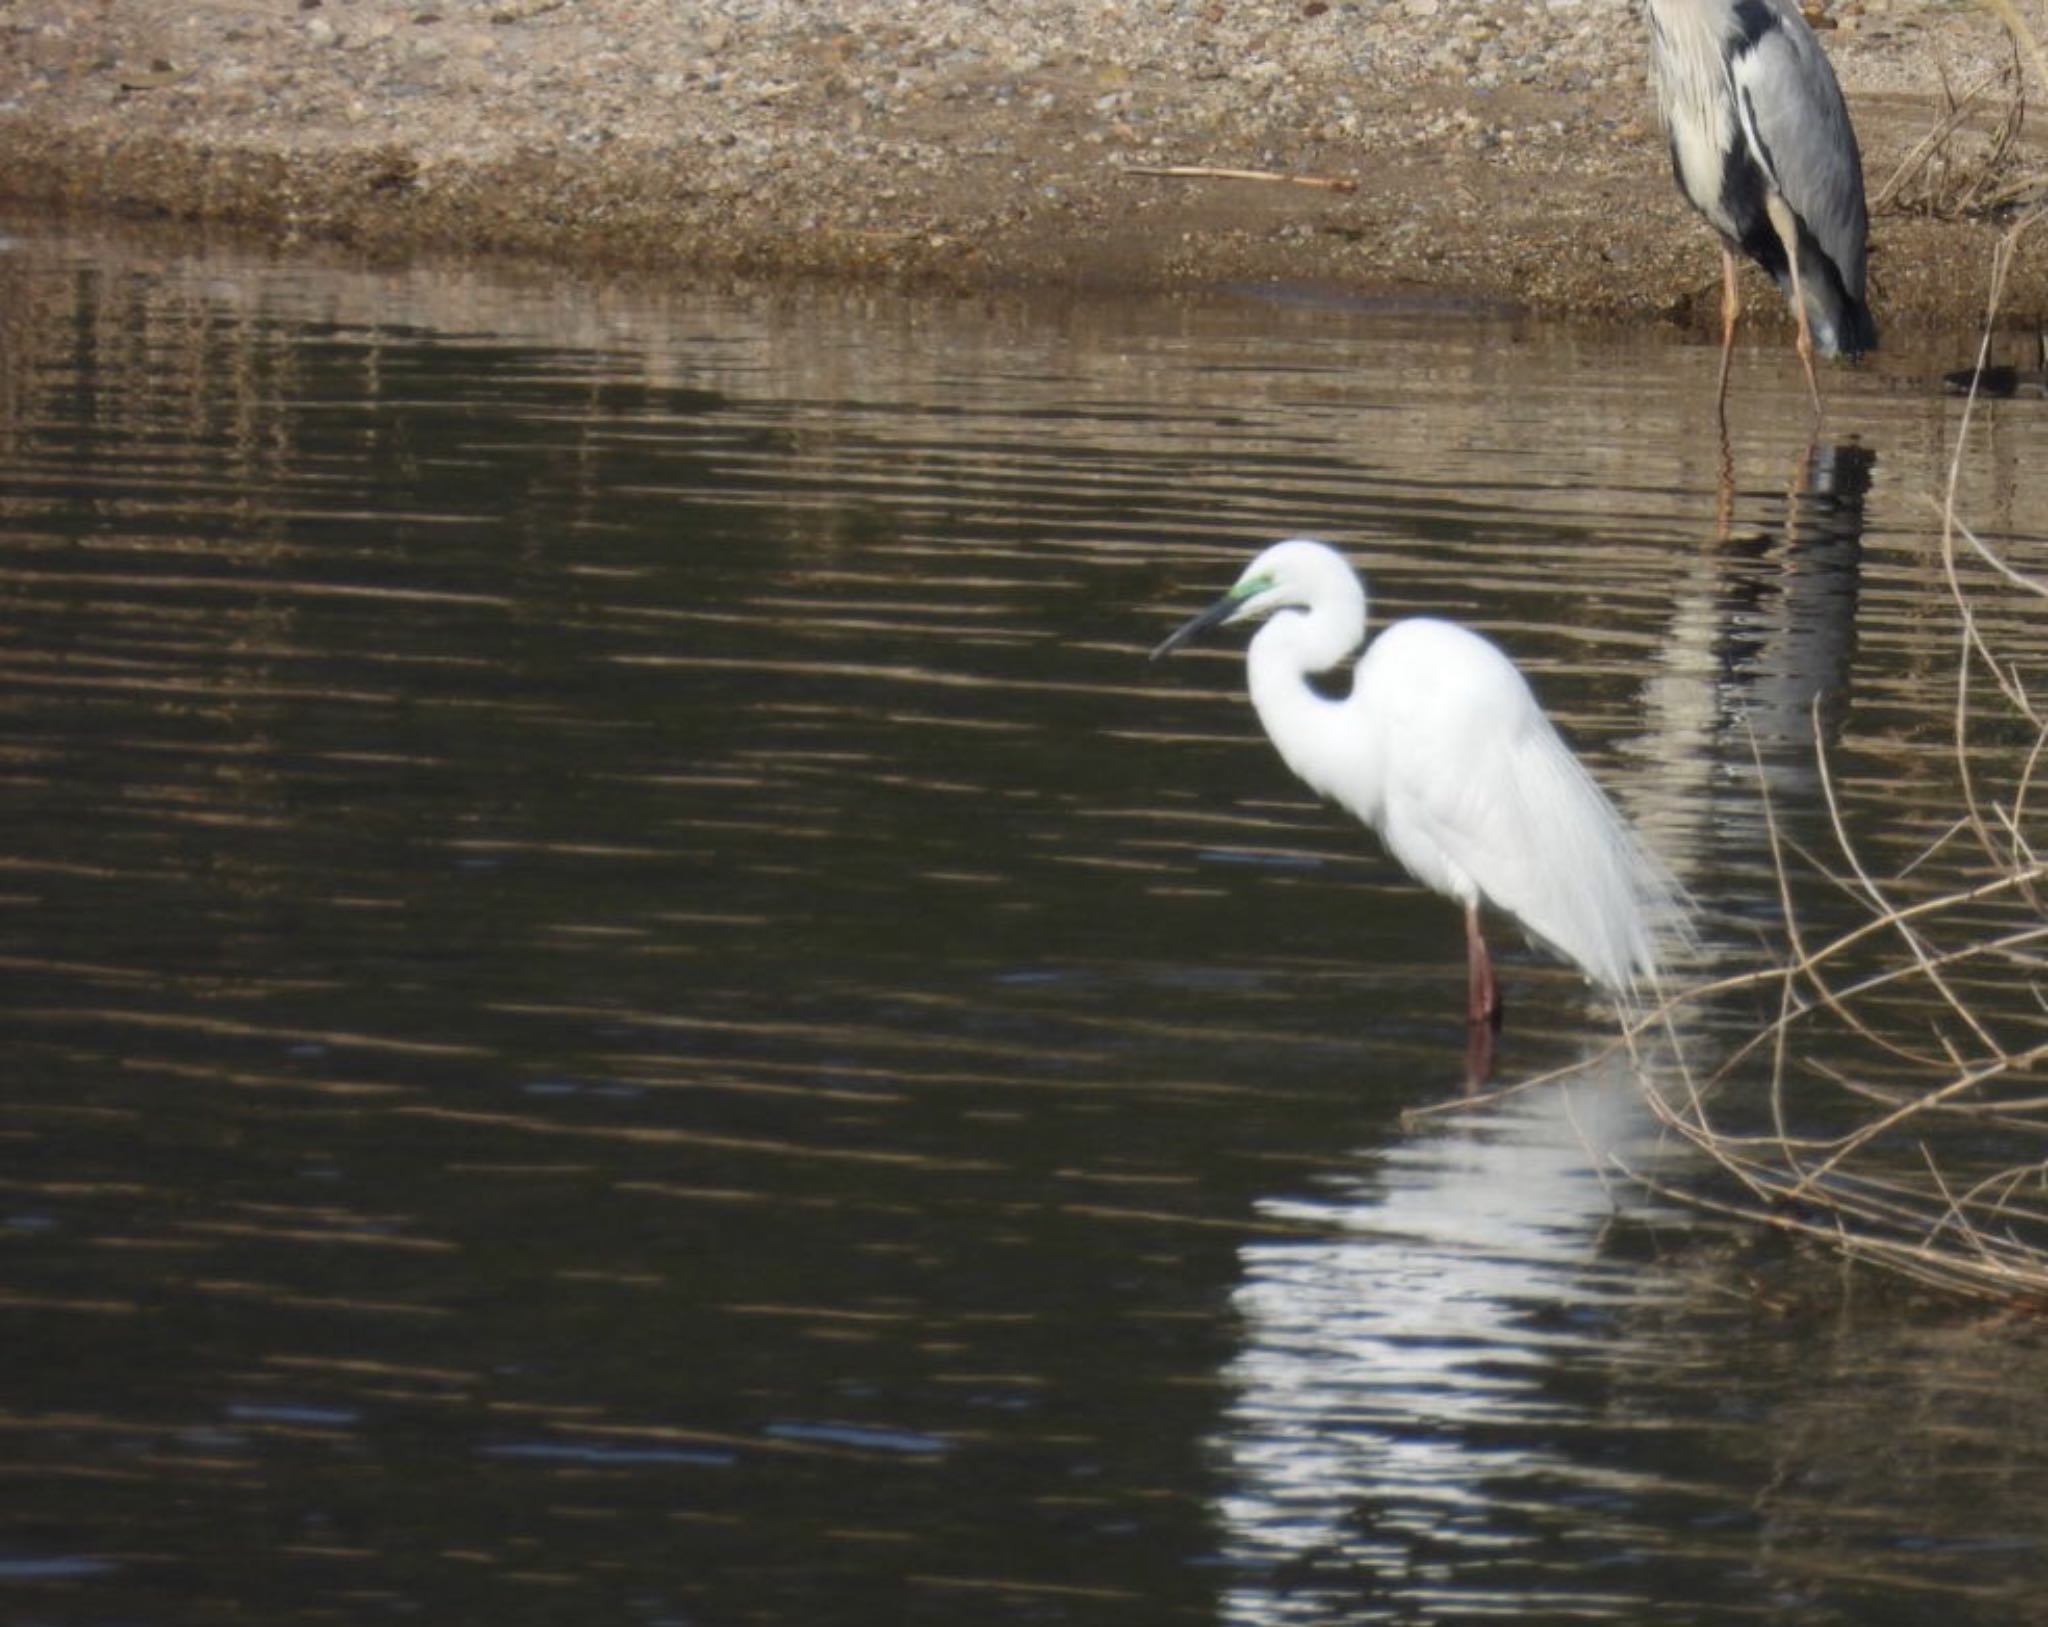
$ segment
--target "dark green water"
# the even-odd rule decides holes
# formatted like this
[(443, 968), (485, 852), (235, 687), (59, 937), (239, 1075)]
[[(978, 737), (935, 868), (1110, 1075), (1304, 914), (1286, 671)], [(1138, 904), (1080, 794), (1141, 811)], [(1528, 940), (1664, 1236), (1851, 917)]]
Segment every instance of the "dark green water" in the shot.
[[(1945, 1306), (1609, 1188), (1587, 1145), (1658, 1149), (1628, 1079), (1612, 1069), (1462, 1123), (1401, 1126), (1462, 1083), (1461, 927), (1281, 769), (1244, 702), (1235, 643), (1151, 666), (1144, 651), (1278, 535), (1322, 534), (1362, 562), (1380, 614), (1446, 613), (1492, 632), (1703, 901), (1714, 964), (1739, 966), (1779, 917), (1746, 719), (1787, 829), (1824, 832), (1808, 712), (1840, 743), (1846, 801), (1881, 850), (1936, 822), (1953, 644), (1921, 497), (1940, 488), (1953, 414), (1910, 355), (1838, 380), (1829, 434), (1809, 465), (1797, 366), (1774, 347), (1742, 356), (1731, 523), (1717, 527), (1711, 350), (1219, 295), (1197, 304), (1039, 306), (738, 292), (647, 294), (451, 272), (375, 272), (21, 228), (0, 260), (0, 1430), (0, 1618), (11, 1622), (612, 1621), (632, 1623), (2037, 1621), (2048, 1521), (2048, 1337), (2038, 1323)], [(1510, 946), (1506, 1077), (1594, 1054), (1613, 1024), (1567, 971)], [(1965, 471), (1973, 513), (2040, 564), (2043, 424), (2016, 411), (1989, 424)]]

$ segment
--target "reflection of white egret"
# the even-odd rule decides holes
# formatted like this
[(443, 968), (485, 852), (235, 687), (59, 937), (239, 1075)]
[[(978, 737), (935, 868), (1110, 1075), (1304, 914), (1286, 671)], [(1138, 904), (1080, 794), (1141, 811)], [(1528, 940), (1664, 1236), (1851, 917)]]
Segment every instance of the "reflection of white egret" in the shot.
[(1605, 987), (1625, 997), (1656, 980), (1659, 934), (1683, 921), (1679, 889), (1558, 736), (1515, 665), (1492, 643), (1458, 624), (1415, 617), (1387, 626), (1357, 661), (1351, 693), (1341, 701), (1324, 697), (1307, 680), (1348, 658), (1365, 637), (1367, 597), (1361, 580), (1342, 557), (1320, 542), (1297, 538), (1269, 547), (1248, 566), (1228, 594), (1156, 647), (1155, 658), (1214, 625), (1271, 617), (1251, 641), (1247, 659), (1252, 700), (1271, 739), (1295, 774), (1371, 826), (1411, 876), (1465, 906), (1470, 1021), (1498, 1026), (1500, 1002), (1478, 915), (1482, 899), (1503, 910)]
[(1564, 1588), (1582, 1605), (1599, 1600), (1603, 1579), (1556, 1564), (1556, 1544), (1581, 1544), (1588, 1557), (1620, 1548), (1632, 1515), (1620, 1505), (1605, 1528), (1598, 1510), (1628, 1493), (1669, 1493), (1655, 1473), (1625, 1466), (1604, 1449), (1602, 1405), (1567, 1375), (1605, 1375), (1655, 1353), (1630, 1349), (1633, 1308), (1664, 1301), (1671, 1286), (1629, 1259), (1602, 1259), (1598, 1240), (1614, 1209), (1595, 1166), (1609, 1152), (1647, 1163), (1652, 1126), (1623, 1064), (1561, 1088), (1524, 1094), (1481, 1120), (1397, 1143), (1364, 1174), (1303, 1196), (1263, 1201), (1260, 1214), (1323, 1235), (1251, 1242), (1241, 1250), (1242, 1281), (1234, 1296), (1244, 1344), (1224, 1374), (1234, 1394), (1218, 1440), (1226, 1482), (1216, 1498), (1230, 1558), (1243, 1576), (1224, 1615), (1237, 1624), (1337, 1619), (1338, 1611), (1297, 1610), (1292, 1584), (1330, 1577), (1353, 1605), (1362, 1586), (1376, 1603), (1427, 1601), (1469, 1586), (1498, 1606), (1538, 1606), (1547, 1589)]

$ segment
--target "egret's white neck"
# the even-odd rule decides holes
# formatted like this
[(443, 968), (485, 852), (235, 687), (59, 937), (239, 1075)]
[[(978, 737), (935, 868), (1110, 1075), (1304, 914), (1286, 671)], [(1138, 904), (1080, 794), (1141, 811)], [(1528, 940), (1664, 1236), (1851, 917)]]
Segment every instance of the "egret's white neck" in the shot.
[(1346, 572), (1349, 594), (1333, 593), (1308, 610), (1290, 608), (1276, 612), (1251, 640), (1247, 655), (1249, 689), (1257, 714), (1275, 745), (1292, 770), (1321, 794), (1332, 795), (1331, 767), (1345, 758), (1341, 725), (1349, 702), (1326, 698), (1308, 683), (1309, 675), (1329, 671), (1357, 652), (1366, 626), (1364, 590)]

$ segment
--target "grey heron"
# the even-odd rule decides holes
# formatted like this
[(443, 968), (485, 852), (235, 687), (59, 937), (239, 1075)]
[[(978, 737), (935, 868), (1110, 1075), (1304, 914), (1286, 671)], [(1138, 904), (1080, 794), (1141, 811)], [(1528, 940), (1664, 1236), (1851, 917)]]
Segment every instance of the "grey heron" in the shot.
[(1513, 662), (1491, 641), (1453, 622), (1421, 617), (1394, 621), (1358, 654), (1349, 697), (1330, 700), (1307, 681), (1355, 655), (1365, 638), (1368, 595), (1348, 561), (1323, 543), (1300, 538), (1277, 543), (1254, 558), (1225, 597), (1174, 632), (1153, 651), (1154, 660), (1215, 625), (1264, 620), (1248, 647), (1247, 668), (1253, 705), (1280, 755), (1301, 779), (1376, 830), (1392, 856), (1418, 881), (1464, 906), (1468, 956), (1468, 1016), (1475, 1033), (1499, 1026), (1501, 1005), (1479, 917), (1482, 901), (1502, 910), (1626, 1003), (1657, 987), (1660, 939), (1684, 936), (1687, 904), (1682, 890), (1565, 745)]
[(1738, 248), (1778, 280), (1798, 324), (1798, 349), (1817, 416), (1821, 408), (1812, 354), (1856, 356), (1877, 347), (1877, 331), (1865, 298), (1868, 220), (1858, 145), (1836, 76), (1794, 0), (1645, 0), (1658, 105), (1679, 190), (1720, 236), (1723, 266), (1723, 344), (1717, 402), (1723, 417), (1738, 301), (1735, 254)]

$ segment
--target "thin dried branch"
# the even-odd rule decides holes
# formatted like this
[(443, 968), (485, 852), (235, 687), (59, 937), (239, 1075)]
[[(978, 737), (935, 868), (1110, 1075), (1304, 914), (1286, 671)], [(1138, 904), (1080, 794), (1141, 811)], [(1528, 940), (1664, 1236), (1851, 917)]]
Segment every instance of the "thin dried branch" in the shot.
[[(2048, 586), (1962, 523), (1958, 495), (1976, 401), (1967, 401), (1939, 503), (1939, 554), (1956, 631), (1949, 731), (1954, 815), (1894, 873), (1876, 867), (1813, 716), (1820, 791), (1834, 852), (1828, 860), (1802, 852), (1782, 829), (1764, 779), (1763, 815), (1786, 943), (1783, 959), (1679, 991), (1623, 1032), (1654, 1120), (1685, 1153), (1652, 1166), (1608, 1151), (1608, 1166), (1661, 1196), (1780, 1230), (1839, 1255), (1945, 1291), (2048, 1311), (2048, 950), (2048, 885), (2035, 784), (2048, 770), (2048, 727), (2023, 658), (2000, 647), (2002, 628), (2028, 626)], [(1734, 1037), (1718, 1064), (1701, 1072), (1691, 1058), (1733, 996), (1775, 992), (1775, 1012)], [(1822, 933), (1800, 917), (1816, 883), (1836, 888), (1861, 917)], [(1985, 349), (2013, 253), (2032, 216), (2007, 233), (1994, 264)]]
[(2016, 50), (2023, 51), (2029, 59), (2044, 87), (2048, 87), (2048, 56), (2025, 19), (2011, 0), (1983, 0), (1988, 8), (1999, 17), (2015, 44)]
[[(1952, 219), (1969, 211), (1970, 204), (1992, 189), (1993, 169), (2007, 154), (2024, 120), (2024, 86), (2016, 63), (1989, 72), (1958, 95), (1942, 71), (1944, 110), (1934, 125), (1908, 152), (1870, 199), (1870, 213), (1917, 213)], [(1959, 152), (1970, 123), (1987, 92), (2000, 83), (2015, 87), (1984, 149), (1975, 153)]]
[(1359, 184), (1355, 179), (1344, 177), (1326, 177), (1256, 169), (1203, 165), (1153, 165), (1127, 164), (1122, 166), (1122, 173), (1139, 176), (1193, 179), (1215, 179), (1300, 186), (1346, 194), (1356, 192)]

